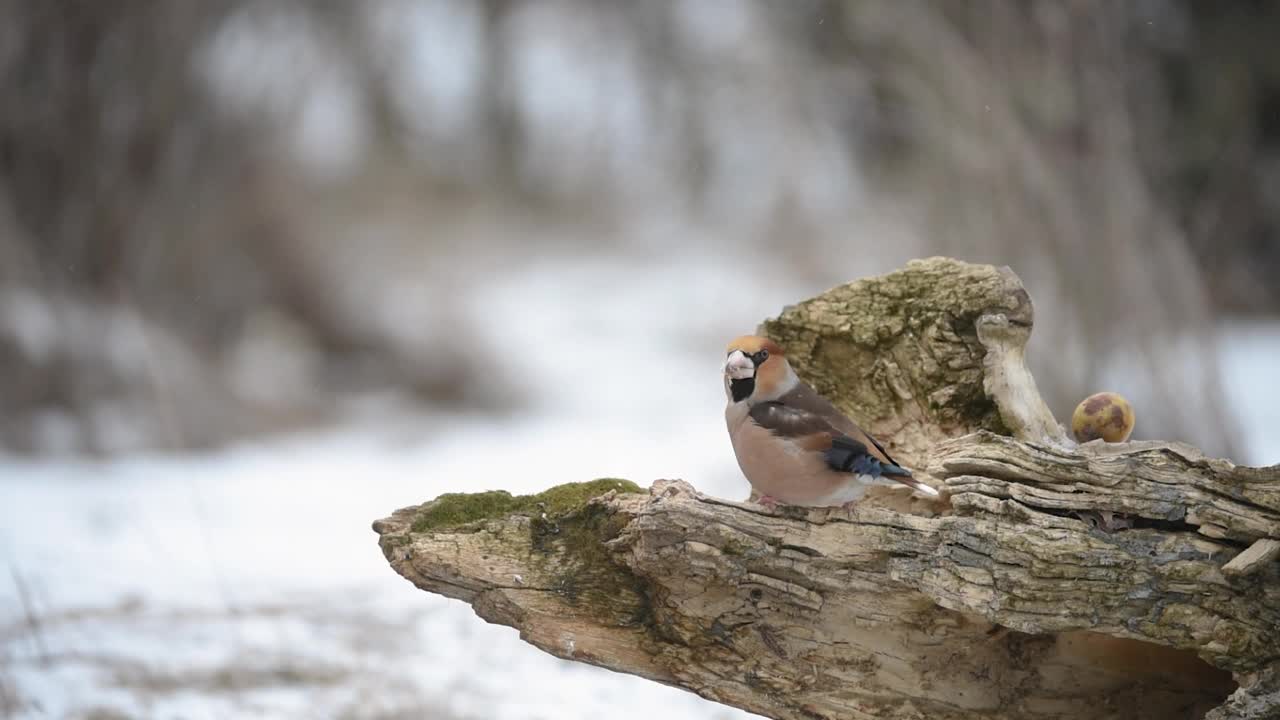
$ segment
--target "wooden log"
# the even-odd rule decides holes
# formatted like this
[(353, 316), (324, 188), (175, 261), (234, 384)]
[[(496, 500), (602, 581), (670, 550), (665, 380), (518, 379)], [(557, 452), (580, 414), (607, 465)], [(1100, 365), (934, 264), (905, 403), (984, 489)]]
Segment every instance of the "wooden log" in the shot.
[(1244, 468), (1176, 443), (1072, 444), (1045, 409), (1021, 357), (1032, 319), (1030, 300), (1011, 271), (932, 258), (888, 276), (853, 283), (786, 310), (762, 329), (785, 345), (799, 372), (946, 490), (939, 502), (880, 487), (853, 510), (776, 508), (707, 497), (683, 481), (659, 480), (646, 491), (618, 479), (562, 486), (536, 496), (454, 495), (398, 511), (373, 525), (390, 566), (421, 589), (470, 602), (482, 618), (517, 628), (525, 640), (550, 653), (685, 688), (710, 699), (776, 718), (1201, 718), (1264, 718), (1280, 707), (1280, 570), (1269, 553), (1280, 536), (1280, 468)]

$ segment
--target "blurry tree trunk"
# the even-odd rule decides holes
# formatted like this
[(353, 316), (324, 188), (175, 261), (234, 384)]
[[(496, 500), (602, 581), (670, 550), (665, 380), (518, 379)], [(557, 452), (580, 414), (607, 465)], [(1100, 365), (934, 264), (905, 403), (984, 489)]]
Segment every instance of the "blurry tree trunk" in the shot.
[[(233, 0), (104, 0), (93, 2), (0, 0), (0, 236), (0, 448), (42, 452), (100, 452), (208, 446), (250, 434), (325, 418), (334, 394), (374, 378), (446, 403), (478, 404), (476, 389), (498, 385), (490, 378), (474, 383), (479, 372), (462, 351), (424, 358), (414, 345), (373, 328), (367, 294), (355, 300), (335, 290), (351, 272), (329, 236), (304, 241), (294, 237), (305, 211), (294, 210), (297, 178), (286, 181), (287, 152), (261, 152), (276, 140), (269, 120), (217, 97), (208, 81), (217, 42), (236, 16), (249, 24), (275, 12), (292, 20), (296, 35), (268, 41), (287, 43), (310, 31), (328, 30), (329, 47), (360, 77), (361, 98), (387, 133), (395, 120), (385, 79), (360, 21), (369, 9)], [(275, 369), (270, 361), (241, 362), (239, 351), (265, 348), (287, 370), (279, 393), (257, 392)], [(262, 72), (308, 72), (306, 65)]]
[[(209, 33), (235, 4), (232, 0), (153, 2), (118, 0), (88, 3), (0, 0), (0, 151), (0, 309), (0, 394), (6, 409), (0, 421), (0, 446), (23, 450), (104, 451), (149, 446), (202, 445), (224, 439), (235, 416), (241, 433), (260, 425), (256, 418), (243, 418), (240, 405), (213, 371), (209, 350), (233, 333), (244, 308), (262, 299), (263, 274), (248, 253), (263, 206), (243, 202), (247, 149), (234, 123), (214, 107), (198, 80), (198, 56)], [(52, 413), (77, 426), (74, 440), (63, 426), (50, 448), (37, 419)]]
[(1280, 468), (1246, 469), (1172, 443), (1072, 444), (1047, 411), (1020, 356), (1033, 322), (1030, 298), (1009, 270), (936, 259), (911, 263), (903, 271), (842, 286), (786, 310), (762, 328), (787, 348), (800, 374), (882, 438), (926, 480), (947, 489), (939, 503), (885, 488), (850, 510), (765, 507), (707, 497), (681, 481), (658, 480), (647, 493), (615, 491), (566, 506), (570, 486), (515, 500), (500, 493), (445, 497), (374, 522), (384, 555), (396, 571), (424, 590), (467, 601), (483, 619), (518, 628), (524, 639), (549, 653), (685, 688), (707, 698), (775, 718), (1194, 718), (1265, 718), (1280, 713), (1277, 650), (1280, 645), (1280, 573), (1273, 561), (1280, 534)]
[[(137, 313), (148, 335), (175, 341), (206, 366), (113, 378), (104, 337), (33, 358), (14, 348), (17, 321), (0, 316), (0, 399), (6, 399), (0, 445), (12, 446), (7, 426), (33, 427), (26, 414), (92, 415), (100, 405), (124, 405), (132, 417), (167, 401), (173, 417), (159, 446), (199, 444), (248, 428), (255, 414), (313, 417), (344, 378), (410, 388), (431, 402), (492, 408), (508, 396), (455, 340), (448, 309), (434, 331), (387, 329), (379, 308), (398, 305), (399, 287), (422, 289), (421, 273), (405, 259), (446, 266), (456, 234), (440, 216), (504, 221), (512, 210), (559, 222), (645, 227), (655, 213), (733, 244), (788, 242), (791, 273), (811, 272), (822, 280), (899, 248), (865, 226), (848, 232), (862, 214), (921, 219), (916, 254), (942, 253), (1014, 264), (1052, 311), (1036, 341), (1071, 361), (1035, 366), (1048, 406), (1063, 414), (1083, 388), (1128, 370), (1127, 393), (1149, 411), (1139, 434), (1192, 439), (1210, 451), (1231, 456), (1236, 435), (1220, 388), (1206, 283), (1246, 306), (1266, 307), (1278, 254), (1268, 242), (1280, 202), (1265, 192), (1276, 155), (1267, 148), (1280, 73), (1269, 44), (1280, 11), (1174, 0), (1157, 3), (873, 0), (719, 5), (686, 0), (659, 3), (515, 2), (374, 3), (103, 0), (99, 2), (0, 0), (0, 289), (44, 296), (48, 308), (79, 304)], [(228, 369), (241, 349), (273, 344), (316, 372), (298, 372), (294, 398), (264, 411)], [(316, 178), (298, 161), (308, 125), (345, 102), (354, 119), (353, 175)], [(386, 201), (398, 191), (414, 199), (413, 229), (388, 233), (378, 252), (351, 252), (390, 216)], [(164, 374), (205, 376), (207, 402), (157, 400)], [(591, 231), (581, 247), (616, 244), (625, 233)], [(429, 71), (416, 49), (444, 49)], [(370, 301), (371, 288), (387, 288), (383, 303)], [(532, 246), (532, 233), (503, 231)], [(339, 208), (325, 198), (361, 200)]]
[(247, 152), (233, 152), (234, 128), (212, 105), (195, 77), (197, 53), (209, 31), (235, 3), (182, 1), (166, 3), (116, 0), (92, 3), (0, 1), (5, 36), (0, 57), (0, 104), (9, 110), (0, 119), (0, 202), (7, 204), (14, 226), (0, 242), (25, 246), (28, 263), (0, 268), (0, 280), (57, 285), (112, 298), (126, 289), (153, 288), (170, 302), (192, 288), (216, 263), (240, 260), (224, 242), (217, 253), (194, 257), (202, 211), (214, 210)]
[(1172, 182), (1171, 141), (1166, 132), (1170, 105), (1152, 32), (1169, 32), (1178, 15), (1148, 16), (1136, 5), (1090, 0), (1078, 2), (983, 0), (966, 3), (844, 1), (838, 4), (850, 44), (873, 72), (889, 112), (881, 141), (873, 144), (888, 172), (884, 202), (906, 202), (924, 216), (921, 232), (937, 253), (1014, 265), (1047, 308), (1036, 366), (1047, 402), (1058, 414), (1069, 412), (1084, 384), (1123, 377), (1129, 397), (1151, 410), (1138, 436), (1191, 439), (1212, 452), (1235, 455), (1237, 431), (1222, 391), (1215, 343), (1186, 341), (1215, 333), (1206, 281), (1173, 205), (1160, 193)]

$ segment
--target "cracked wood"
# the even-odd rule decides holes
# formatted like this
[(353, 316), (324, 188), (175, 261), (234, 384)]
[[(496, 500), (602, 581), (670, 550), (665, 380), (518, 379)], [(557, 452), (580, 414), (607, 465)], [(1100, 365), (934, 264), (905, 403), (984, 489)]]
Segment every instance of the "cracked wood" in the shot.
[(524, 639), (550, 653), (674, 685), (773, 718), (1201, 718), (1240, 720), (1280, 716), (1280, 572), (1274, 559), (1280, 536), (1280, 468), (1244, 468), (1176, 443), (1073, 444), (1048, 412), (1022, 359), (1033, 318), (1031, 300), (1012, 271), (933, 257), (882, 277), (857, 281), (786, 309), (761, 330), (785, 346), (800, 375), (890, 446), (891, 452), (947, 488), (937, 503), (881, 487), (854, 510), (766, 508), (703, 496), (683, 481), (658, 481), (647, 494), (613, 492), (554, 518), (511, 511), (453, 526), (414, 529), (432, 503), (400, 510), (374, 525), (390, 566), (421, 589), (470, 602), (482, 618), (517, 628)]

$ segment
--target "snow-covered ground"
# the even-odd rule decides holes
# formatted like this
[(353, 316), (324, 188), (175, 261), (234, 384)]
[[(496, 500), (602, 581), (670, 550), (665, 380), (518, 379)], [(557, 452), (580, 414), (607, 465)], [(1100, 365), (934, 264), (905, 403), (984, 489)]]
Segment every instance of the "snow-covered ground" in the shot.
[[(475, 293), (475, 315), (519, 319), (490, 329), (489, 341), (528, 378), (534, 408), (511, 418), (437, 417), (366, 420), (335, 429), (202, 455), (125, 457), (107, 462), (0, 460), (0, 559), (10, 572), (0, 580), (0, 717), (103, 717), (494, 718), (730, 718), (747, 716), (672, 688), (552, 658), (519, 641), (515, 630), (484, 624), (463, 604), (418, 592), (387, 568), (369, 526), (372, 520), (443, 492), (494, 489), (527, 492), (568, 481), (615, 475), (643, 481), (678, 476), (711, 493), (740, 498), (747, 493), (723, 434), (718, 364), (723, 342), (798, 297), (822, 288), (780, 285), (743, 292), (737, 276), (706, 257), (674, 262), (635, 262), (622, 278), (591, 261), (527, 267)], [(1280, 390), (1270, 377), (1280, 350), (1280, 326), (1232, 326), (1223, 341), (1226, 382), (1248, 430), (1249, 463), (1280, 463), (1280, 446), (1267, 430), (1280, 425)]]
[(199, 718), (241, 717), (642, 718), (728, 718), (745, 716), (676, 689), (552, 658), (519, 641), (515, 630), (484, 624), (463, 604), (420, 593), (386, 567), (369, 524), (390, 511), (450, 491), (537, 491), (554, 484), (605, 476), (686, 478), (709, 492), (739, 497), (747, 492), (723, 435), (718, 364), (724, 341), (811, 288), (776, 287), (741, 293), (734, 277), (705, 258), (676, 262), (636, 259), (623, 279), (589, 259), (552, 266), (531, 265), (476, 292), (470, 310), (478, 317), (508, 318), (488, 339), (528, 380), (534, 406), (527, 413), (501, 420), (481, 417), (416, 417), (368, 412), (346, 427), (203, 455), (126, 457), (106, 462), (0, 460), (0, 559), (9, 571), (0, 581), (0, 716), (62, 717), (109, 709), (128, 716)]
[(1280, 383), (1277, 379), (1277, 367), (1280, 362), (1280, 324), (1254, 321), (1229, 324), (1219, 335), (1220, 358), (1224, 392), (1229, 396), (1240, 423), (1241, 443), (1244, 453), (1236, 462), (1257, 466), (1280, 464)]

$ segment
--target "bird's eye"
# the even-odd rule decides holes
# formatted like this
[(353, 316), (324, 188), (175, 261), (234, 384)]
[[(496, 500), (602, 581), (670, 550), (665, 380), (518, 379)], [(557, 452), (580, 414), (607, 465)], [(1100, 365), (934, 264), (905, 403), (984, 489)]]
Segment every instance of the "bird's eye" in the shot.
[(768, 354), (767, 350), (762, 349), (753, 355), (752, 359), (756, 365), (760, 365), (768, 358)]

